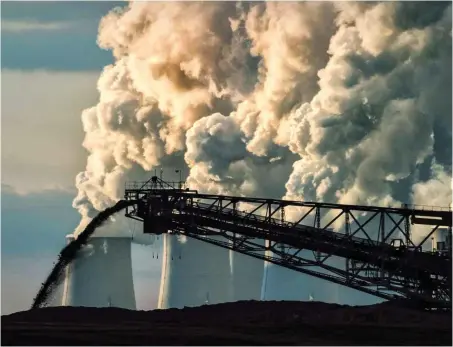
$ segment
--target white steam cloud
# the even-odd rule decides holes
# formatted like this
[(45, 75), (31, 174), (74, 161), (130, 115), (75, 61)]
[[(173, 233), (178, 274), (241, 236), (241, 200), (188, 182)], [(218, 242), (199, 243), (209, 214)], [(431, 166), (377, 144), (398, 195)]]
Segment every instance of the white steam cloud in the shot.
[(188, 169), (190, 187), (208, 193), (264, 196), (268, 197), (362, 204), (388, 204), (407, 203), (448, 205), (451, 200), (451, 4), (447, 2), (326, 3), (322, 2), (274, 3), (192, 2), (133, 2), (106, 15), (101, 21), (98, 40), (100, 47), (113, 51), (115, 64), (105, 67), (98, 84), (100, 99), (97, 105), (83, 112), (82, 119), (86, 136), (83, 144), (89, 153), (86, 170), (77, 176), (76, 183), (79, 193), (73, 204), (83, 216), (76, 234), (97, 211), (111, 205), (123, 196), (124, 180), (143, 179), (157, 166)]

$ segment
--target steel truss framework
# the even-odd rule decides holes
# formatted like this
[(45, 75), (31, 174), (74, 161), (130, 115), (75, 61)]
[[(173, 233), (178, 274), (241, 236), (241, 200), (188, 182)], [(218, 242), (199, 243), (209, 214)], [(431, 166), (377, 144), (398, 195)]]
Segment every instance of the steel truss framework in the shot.
[[(170, 232), (184, 235), (257, 258), (300, 272), (386, 299), (401, 297), (432, 307), (451, 308), (451, 246), (449, 252), (440, 254), (425, 250), (435, 232), (440, 228), (446, 229), (451, 238), (452, 215), (450, 209), (417, 209), (406, 206), (399, 208), (332, 204), (326, 203), (293, 201), (201, 194), (193, 190), (185, 189), (182, 182), (165, 182), (154, 175), (148, 182), (127, 184), (125, 194), (125, 200), (136, 200), (137, 204), (126, 209), (126, 216), (144, 222), (144, 232), (160, 234)], [(422, 225), (426, 230), (425, 234), (417, 240), (411, 233), (413, 225)], [(285, 210), (291, 210), (293, 219), (289, 222), (285, 217)], [(209, 237), (214, 235), (222, 235), (225, 241)], [(265, 246), (256, 240), (266, 239)], [(294, 211), (300, 216), (294, 219)]]

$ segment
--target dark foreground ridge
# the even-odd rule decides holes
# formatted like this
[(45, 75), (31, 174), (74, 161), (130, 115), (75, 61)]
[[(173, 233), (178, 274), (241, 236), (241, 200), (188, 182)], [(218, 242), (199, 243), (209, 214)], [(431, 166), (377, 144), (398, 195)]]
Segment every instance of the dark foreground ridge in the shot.
[(146, 311), (135, 311), (113, 308), (53, 307), (38, 309), (2, 316), (2, 330), (1, 339), (2, 345), (362, 345), (439, 345), (452, 346), (452, 320), (451, 313), (441, 312), (435, 313), (400, 307), (390, 303), (361, 307), (353, 307), (315, 302), (269, 302), (243, 301), (192, 308)]

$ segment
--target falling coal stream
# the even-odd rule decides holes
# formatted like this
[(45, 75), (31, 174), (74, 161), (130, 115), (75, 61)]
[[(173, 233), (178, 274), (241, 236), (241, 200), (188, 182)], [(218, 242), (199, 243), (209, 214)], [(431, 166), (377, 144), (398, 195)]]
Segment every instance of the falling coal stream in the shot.
[(86, 227), (83, 232), (80, 233), (79, 236), (66, 246), (63, 249), (60, 253), (58, 261), (45, 281), (42, 285), (32, 305), (32, 309), (43, 307), (47, 305), (55, 289), (62, 281), (65, 268), (77, 257), (78, 252), (86, 243), (95, 230), (103, 224), (109, 217), (127, 207), (135, 204), (136, 200), (120, 200), (113, 206), (108, 208), (101, 212), (95, 217), (92, 220)]

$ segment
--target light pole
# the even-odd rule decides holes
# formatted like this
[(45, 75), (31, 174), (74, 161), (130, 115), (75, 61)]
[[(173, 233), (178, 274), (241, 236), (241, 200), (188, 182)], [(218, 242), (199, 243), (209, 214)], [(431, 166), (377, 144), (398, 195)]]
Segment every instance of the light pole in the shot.
[(175, 173), (179, 173), (179, 189), (182, 189), (182, 171), (178, 169), (179, 170), (175, 170)]

